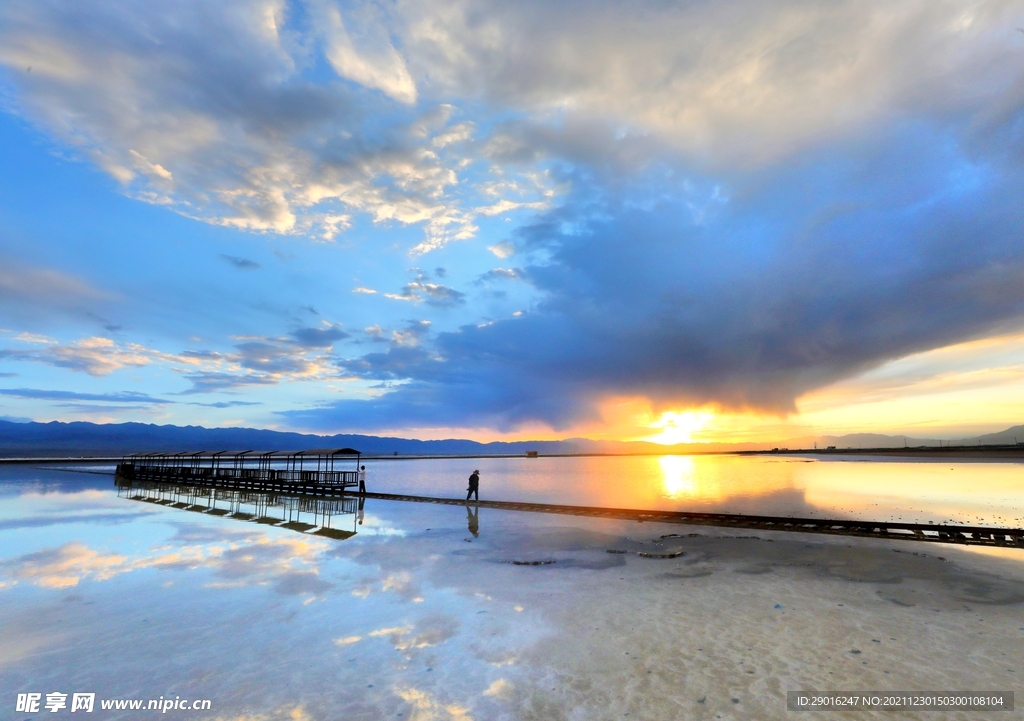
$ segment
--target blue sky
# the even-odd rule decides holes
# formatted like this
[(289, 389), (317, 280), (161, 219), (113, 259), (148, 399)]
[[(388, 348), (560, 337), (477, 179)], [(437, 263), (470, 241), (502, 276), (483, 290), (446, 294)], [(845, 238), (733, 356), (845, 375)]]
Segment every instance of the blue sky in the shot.
[[(672, 4), (274, 1), (79, 3), (10, 1), (0, 11), (0, 416), (18, 419), (124, 421), (480, 437), (643, 437), (683, 417), (730, 439), (788, 432), (871, 430), (955, 435), (1017, 422), (1011, 407), (1024, 399), (1024, 197), (1024, 11), (1017, 2), (729, 2)], [(900, 411), (862, 404), (866, 387)]]

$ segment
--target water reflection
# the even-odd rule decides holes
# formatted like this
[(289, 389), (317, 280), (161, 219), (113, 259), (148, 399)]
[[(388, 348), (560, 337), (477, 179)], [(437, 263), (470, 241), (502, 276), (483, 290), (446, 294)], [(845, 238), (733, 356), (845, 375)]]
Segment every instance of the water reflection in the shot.
[[(283, 528), (303, 533), (344, 540), (356, 535), (357, 523), (362, 524), (365, 499), (352, 497), (332, 498), (219, 489), (183, 484), (131, 481), (118, 477), (115, 481), (118, 497), (199, 513)], [(341, 524), (347, 525), (346, 516), (351, 516), (351, 530)]]
[[(951, 461), (947, 459), (904, 461), (866, 457), (748, 456), (701, 455), (675, 456), (480, 459), (472, 462), (488, 480), (488, 499), (641, 509), (937, 523), (947, 522), (1020, 528), (1024, 523), (1024, 463)], [(460, 498), (465, 486), (452, 479), (465, 478), (467, 463), (459, 458), (417, 461), (381, 461), (375, 466), (376, 488), (383, 492)]]
[[(95, 690), (101, 699), (166, 694), (215, 699), (219, 719), (292, 719), (662, 718), (735, 717), (738, 697), (745, 718), (785, 718), (775, 693), (780, 671), (815, 687), (857, 687), (881, 678), (891, 687), (1008, 687), (1019, 675), (1021, 583), (989, 572), (994, 566), (965, 567), (963, 554), (945, 560), (872, 542), (819, 543), (816, 538), (785, 537), (769, 542), (728, 531), (673, 535), (663, 526), (540, 514), (488, 512), (488, 533), (479, 540), (479, 508), (389, 502), (376, 500), (359, 528), (360, 512), (332, 517), (354, 522), (361, 534), (346, 543), (273, 529), (290, 520), (323, 522), (324, 509), (294, 509), (270, 499), (218, 497), (186, 490), (128, 503), (109, 483), (68, 476), (0, 488), (0, 551), (0, 687), (42, 691)], [(773, 461), (772, 465), (704, 458), (673, 465), (650, 458), (609, 462), (595, 479), (587, 479), (591, 460), (533, 459), (507, 473), (502, 488), (483, 460), (481, 468), (506, 498), (538, 498), (528, 479), (540, 469), (540, 487), (579, 494), (593, 506), (600, 497), (698, 504), (703, 497), (756, 506), (834, 502), (835, 496), (813, 464)], [(878, 502), (897, 478), (870, 464), (848, 464), (849, 476), (838, 488)], [(426, 490), (466, 475), (428, 461), (393, 465), (407, 477), (422, 472)], [(930, 490), (934, 502), (962, 494), (962, 487), (923, 480), (942, 469), (910, 470), (911, 488)], [(272, 518), (278, 525), (221, 521), (211, 510)], [(1013, 488), (991, 481), (976, 492), (1014, 502)], [(25, 518), (57, 521), (44, 526), (15, 523)], [(672, 501), (666, 476), (679, 481)], [(765, 467), (770, 481), (759, 484), (756, 472)], [(462, 501), (460, 481), (448, 495)], [(607, 548), (651, 553), (607, 554)]]
[(665, 456), (658, 459), (663, 476), (664, 491), (667, 497), (675, 499), (681, 496), (694, 496), (698, 495), (697, 483), (694, 477), (694, 459), (689, 456)]

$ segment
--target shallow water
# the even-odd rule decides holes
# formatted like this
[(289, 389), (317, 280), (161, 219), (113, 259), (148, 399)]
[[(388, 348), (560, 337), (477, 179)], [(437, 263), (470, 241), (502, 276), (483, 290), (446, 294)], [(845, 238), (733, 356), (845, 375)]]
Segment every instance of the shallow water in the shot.
[(369, 464), (369, 490), (450, 497), (465, 494), (467, 476), (475, 469), (481, 469), (481, 498), (629, 508), (902, 521), (927, 523), (952, 521), (957, 523), (1017, 527), (1024, 525), (1024, 462), (895, 462), (855, 456), (832, 456), (826, 459), (802, 457), (710, 455), (706, 456), (595, 457), (406, 461), (376, 461)]
[[(361, 515), (332, 519), (358, 532), (344, 541), (117, 497), (109, 476), (5, 466), (0, 480), (0, 718), (37, 718), (39, 714), (14, 714), (17, 693), (97, 693), (97, 718), (294, 719), (693, 719), (786, 718), (786, 690), (1016, 690), (1024, 667), (1019, 664), (1024, 625), (1024, 552), (994, 559), (947, 546), (759, 532), (756, 537), (720, 529), (681, 527), (368, 500)], [(944, 485), (939, 465), (787, 462), (779, 458), (747, 463), (693, 461), (693, 472), (653, 459), (512, 459), (480, 461), (381, 462), (371, 466), (371, 490), (456, 495), (473, 466), (481, 469), (483, 497), (631, 506), (780, 512), (906, 512), (1014, 517), (1020, 515), (1019, 465), (956, 463)], [(99, 709), (99, 699), (210, 699), (211, 711), (130, 712)], [(966, 712), (929, 713), (921, 718), (977, 718)], [(895, 477), (916, 479), (900, 494), (890, 486)], [(955, 474), (977, 473), (965, 486)]]

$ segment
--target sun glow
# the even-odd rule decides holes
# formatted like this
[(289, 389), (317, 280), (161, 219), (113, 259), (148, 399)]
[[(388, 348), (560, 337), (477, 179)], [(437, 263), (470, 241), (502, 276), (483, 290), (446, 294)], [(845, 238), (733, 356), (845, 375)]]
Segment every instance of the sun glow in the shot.
[(644, 438), (647, 441), (667, 445), (693, 442), (693, 434), (701, 430), (714, 418), (714, 414), (706, 411), (691, 411), (675, 412), (670, 411), (662, 413), (661, 418), (650, 424), (650, 428), (658, 428), (662, 429), (661, 433)]

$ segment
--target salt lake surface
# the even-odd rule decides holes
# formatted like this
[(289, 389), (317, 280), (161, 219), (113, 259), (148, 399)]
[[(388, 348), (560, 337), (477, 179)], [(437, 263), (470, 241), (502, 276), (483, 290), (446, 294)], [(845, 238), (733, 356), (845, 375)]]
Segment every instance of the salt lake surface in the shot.
[[(325, 721), (337, 719), (787, 719), (786, 691), (1016, 691), (1020, 699), (1024, 634), (1024, 551), (971, 551), (947, 545), (665, 525), (368, 500), (361, 515), (333, 520), (357, 533), (346, 541), (120, 498), (102, 467), (56, 470), (7, 465), (0, 473), (0, 718), (56, 718), (71, 711), (17, 713), (17, 694), (36, 693), (96, 693), (95, 718), (286, 719)], [(368, 462), (371, 490), (449, 496), (463, 495), (469, 471), (481, 469), (481, 498), (648, 508), (1020, 525), (1024, 512), (1024, 465), (1001, 463), (896, 462), (853, 459), (663, 457)], [(100, 699), (210, 699), (209, 711), (120, 711), (99, 709)], [(890, 718), (893, 713), (863, 711), (797, 712), (809, 718)], [(899, 713), (900, 718), (980, 718), (974, 711)]]

